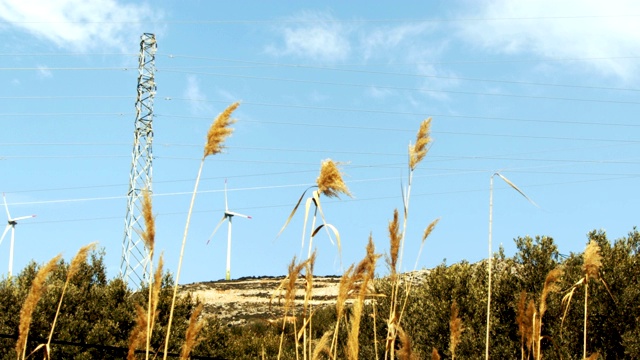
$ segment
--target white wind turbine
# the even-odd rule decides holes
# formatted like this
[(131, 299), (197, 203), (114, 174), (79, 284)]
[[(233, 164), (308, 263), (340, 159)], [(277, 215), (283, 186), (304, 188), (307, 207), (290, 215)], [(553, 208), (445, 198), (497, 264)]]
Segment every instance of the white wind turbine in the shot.
[(226, 274), (226, 280), (230, 280), (230, 271), (231, 249), (232, 223), (232, 218), (235, 216), (251, 219), (251, 216), (229, 211), (228, 207), (227, 194), (227, 182), (225, 178), (225, 187), (224, 191), (225, 197), (225, 211), (223, 216), (213, 231), (210, 237), (207, 242), (208, 245), (214, 235), (222, 224), (223, 222), (228, 221), (228, 230), (227, 251)]
[(9, 254), (9, 258), (8, 273), (10, 278), (12, 276), (13, 258), (14, 249), (15, 231), (15, 227), (19, 221), (34, 217), (37, 215), (21, 216), (23, 217), (12, 218), (9, 211), (6, 200), (5, 194), (3, 192), (3, 199), (8, 221), (4, 231), (0, 240), (0, 244), (1, 244), (9, 230), (11, 230), (10, 250)]

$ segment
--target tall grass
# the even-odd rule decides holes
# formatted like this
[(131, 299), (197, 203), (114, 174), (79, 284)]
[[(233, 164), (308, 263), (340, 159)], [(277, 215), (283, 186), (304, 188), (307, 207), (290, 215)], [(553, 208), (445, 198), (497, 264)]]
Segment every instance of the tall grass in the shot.
[(595, 240), (591, 240), (586, 247), (583, 256), (583, 264), (582, 268), (583, 272), (583, 276), (572, 286), (562, 300), (562, 302), (565, 308), (562, 320), (563, 323), (567, 315), (573, 294), (578, 287), (583, 286), (585, 295), (584, 300), (583, 343), (583, 359), (587, 359), (587, 338), (588, 316), (588, 306), (589, 284), (589, 280), (593, 279), (602, 283), (612, 298), (614, 297), (609, 290), (608, 285), (600, 275), (600, 270), (602, 266), (602, 259), (600, 247)]
[(15, 348), (18, 359), (25, 359), (27, 340), (33, 313), (45, 289), (45, 281), (51, 272), (53, 272), (57, 267), (57, 262), (61, 259), (61, 255), (57, 255), (39, 269), (32, 283), (28, 294), (25, 301), (22, 306), (20, 313), (19, 334)]
[[(394, 345), (398, 336), (398, 330), (401, 325), (402, 314), (408, 300), (409, 291), (405, 291), (405, 298), (403, 304), (400, 305), (399, 292), (400, 294), (400, 280), (397, 274), (398, 270), (402, 271), (402, 265), (404, 250), (404, 245), (409, 213), (409, 207), (413, 175), (416, 168), (419, 164), (426, 156), (432, 139), (430, 134), (431, 122), (431, 117), (421, 122), (416, 137), (415, 145), (410, 143), (408, 153), (409, 160), (408, 165), (408, 183), (402, 194), (403, 202), (403, 215), (402, 230), (399, 229), (397, 210), (394, 213), (394, 220), (389, 224), (390, 242), (390, 259), (389, 264), (391, 273), (392, 289), (390, 301), (390, 308), (387, 320), (387, 332), (385, 348), (385, 359), (395, 359), (395, 349)], [(399, 306), (402, 306), (400, 311)]]
[(207, 134), (207, 140), (205, 144), (204, 149), (195, 183), (184, 231), (177, 270), (174, 281), (174, 286), (166, 334), (163, 359), (167, 360), (169, 342), (177, 292), (184, 254), (185, 247), (189, 229), (190, 221), (200, 179), (205, 160), (208, 156), (220, 153), (224, 147), (223, 144), (226, 138), (232, 134), (233, 130), (231, 126), (236, 120), (231, 118), (232, 113), (238, 108), (240, 102), (235, 102), (228, 107), (220, 114), (216, 118), (213, 122)]
[(49, 358), (51, 357), (51, 350), (50, 346), (53, 335), (56, 325), (57, 321), (63, 301), (65, 293), (71, 280), (76, 274), (79, 270), (81, 265), (85, 263), (89, 252), (95, 249), (97, 243), (95, 242), (82, 247), (81, 247), (76, 255), (72, 260), (68, 270), (66, 278), (58, 304), (49, 335), (45, 347), (46, 357)]

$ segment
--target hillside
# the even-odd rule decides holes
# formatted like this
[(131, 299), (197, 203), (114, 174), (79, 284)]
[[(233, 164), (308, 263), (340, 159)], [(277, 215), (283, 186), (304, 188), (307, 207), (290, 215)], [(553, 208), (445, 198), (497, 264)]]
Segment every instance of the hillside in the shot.
[[(284, 277), (246, 277), (228, 281), (222, 280), (188, 284), (180, 287), (182, 292), (190, 292), (205, 303), (205, 314), (215, 315), (225, 323), (229, 325), (237, 325), (246, 323), (253, 320), (274, 320), (283, 316), (283, 310), (280, 302), (277, 290)], [(313, 299), (310, 303), (314, 306), (323, 306), (335, 303), (335, 299), (337, 295), (340, 278), (335, 276), (320, 276), (313, 279)], [(296, 294), (296, 299), (302, 299), (304, 295), (304, 278), (298, 279), (298, 290)], [(295, 306), (302, 307), (301, 302)]]

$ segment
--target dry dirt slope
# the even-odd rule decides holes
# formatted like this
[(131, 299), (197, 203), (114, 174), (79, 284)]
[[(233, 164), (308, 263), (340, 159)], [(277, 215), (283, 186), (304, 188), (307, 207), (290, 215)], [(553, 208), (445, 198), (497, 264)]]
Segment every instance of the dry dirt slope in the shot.
[[(181, 293), (189, 292), (200, 299), (205, 305), (205, 314), (214, 315), (229, 325), (243, 324), (255, 320), (274, 320), (282, 317), (283, 313), (277, 290), (284, 277), (252, 277), (226, 281), (222, 280), (218, 281), (195, 283), (181, 286)], [(311, 303), (314, 307), (331, 304), (335, 304), (335, 299), (338, 292), (339, 277), (314, 277), (313, 284), (313, 299)], [(300, 278), (298, 282), (296, 298), (302, 300), (304, 296), (304, 279)], [(302, 301), (297, 301), (299, 307)]]
[[(272, 320), (281, 319), (283, 315), (282, 305), (279, 299), (278, 287), (283, 280), (284, 276), (278, 277), (249, 277), (226, 281), (222, 280), (189, 284), (181, 286), (181, 293), (191, 293), (194, 297), (198, 297), (205, 305), (205, 315), (215, 315), (225, 323), (232, 325), (244, 324), (256, 320)], [(340, 277), (334, 276), (316, 276), (313, 280), (313, 299), (311, 303), (313, 307), (334, 305), (338, 290)], [(304, 296), (304, 290), (305, 282), (304, 278), (300, 278), (297, 283), (296, 302), (296, 313), (301, 313)], [(403, 279), (419, 283), (423, 281), (429, 270), (421, 270), (403, 274)]]

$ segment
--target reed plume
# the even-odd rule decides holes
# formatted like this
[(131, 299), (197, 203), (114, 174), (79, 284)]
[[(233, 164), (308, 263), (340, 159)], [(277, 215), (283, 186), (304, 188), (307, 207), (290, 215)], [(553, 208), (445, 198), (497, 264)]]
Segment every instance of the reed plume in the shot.
[(399, 326), (398, 331), (399, 348), (397, 351), (397, 356), (399, 360), (417, 360), (417, 357), (415, 353), (413, 353), (411, 339), (409, 335)]
[(390, 269), (392, 279), (394, 279), (397, 273), (397, 264), (399, 251), (400, 247), (401, 237), (399, 221), (399, 214), (397, 209), (394, 209), (393, 220), (389, 221), (388, 228), (389, 235), (390, 241), (390, 250), (389, 255), (387, 258), (387, 263)]
[(415, 144), (409, 146), (409, 166), (411, 171), (413, 171), (419, 163), (423, 160), (426, 155), (428, 151), (428, 145), (431, 143), (432, 139), (430, 135), (431, 117), (421, 123), (417, 134)]
[(182, 360), (187, 360), (189, 357), (192, 350), (201, 340), (198, 335), (204, 326), (204, 320), (198, 320), (202, 312), (203, 308), (203, 304), (199, 303), (196, 307), (192, 313), (190, 318), (189, 325), (186, 332), (186, 339), (181, 351), (180, 358)]
[[(303, 269), (308, 266), (310, 259), (297, 264), (295, 255), (288, 267), (288, 275), (282, 281), (276, 291), (280, 293), (284, 292), (284, 310), (278, 355), (278, 359), (281, 359), (284, 341), (284, 337), (287, 320), (287, 315), (290, 311), (295, 318), (295, 309), (296, 283)], [(294, 335), (296, 351), (296, 359), (298, 355), (299, 342), (298, 337), (296, 323), (294, 321)]]
[(454, 360), (455, 358), (455, 351), (457, 346), (461, 340), (461, 335), (464, 329), (461, 318), (459, 316), (459, 311), (458, 306), (456, 301), (454, 301), (451, 307), (451, 315), (449, 324), (450, 330), (450, 345), (451, 359)]
[(320, 173), (316, 181), (317, 186), (320, 193), (328, 197), (339, 197), (340, 194), (344, 194), (352, 198), (352, 196), (343, 179), (341, 170), (339, 168), (340, 163), (337, 163), (330, 159), (322, 160)]
[[(430, 134), (431, 117), (421, 122), (419, 129), (416, 135), (416, 140), (415, 144), (409, 146), (408, 154), (409, 160), (408, 166), (409, 170), (408, 185), (402, 190), (403, 208), (403, 222), (398, 253), (398, 258), (395, 265), (397, 269), (402, 270), (405, 237), (407, 226), (413, 173), (419, 163), (423, 160), (427, 153), (432, 140)], [(394, 277), (392, 283), (392, 289), (390, 299), (389, 316), (387, 320), (387, 338), (385, 352), (385, 360), (389, 357), (394, 358), (395, 349), (393, 345), (397, 336), (397, 330), (400, 324), (403, 312), (407, 303), (410, 288), (408, 286), (405, 296), (405, 301), (399, 314), (398, 315), (399, 298), (398, 300), (400, 283), (398, 277)], [(395, 245), (392, 242), (392, 249)]]
[(155, 243), (155, 236), (156, 232), (155, 227), (155, 219), (152, 212), (152, 202), (150, 194), (148, 189), (144, 189), (142, 193), (143, 197), (142, 206), (142, 213), (144, 221), (145, 229), (140, 235), (146, 247), (150, 254), (151, 259), (154, 251)]
[(552, 270), (547, 274), (540, 298), (539, 308), (537, 314), (534, 314), (533, 319), (533, 326), (535, 335), (534, 340), (534, 360), (541, 360), (541, 339), (542, 341), (541, 331), (543, 323), (542, 320), (547, 309), (547, 298), (549, 294), (560, 291), (560, 286), (559, 281), (564, 272), (560, 267)]
[(56, 312), (49, 335), (46, 345), (46, 349), (47, 357), (50, 358), (51, 354), (50, 345), (54, 331), (61, 308), (64, 296), (67, 288), (71, 280), (80, 269), (81, 265), (85, 263), (87, 258), (90, 251), (94, 250), (97, 243), (93, 242), (80, 248), (78, 252), (71, 262), (68, 269), (66, 279), (62, 291)]
[(583, 269), (585, 275), (584, 280), (585, 293), (584, 308), (583, 342), (583, 358), (587, 358), (587, 335), (588, 313), (588, 298), (589, 278), (599, 279), (599, 273), (602, 266), (602, 257), (600, 253), (600, 248), (596, 241), (591, 240), (585, 250), (583, 256), (584, 260)]
[[(155, 245), (155, 219), (152, 212), (152, 201), (148, 188), (145, 188), (142, 193), (143, 194), (142, 209), (142, 213), (145, 225), (145, 230), (140, 235), (148, 252), (149, 273), (153, 273), (153, 260)], [(145, 359), (149, 359), (150, 342), (153, 324), (152, 318), (154, 311), (152, 308), (152, 295), (155, 283), (149, 281), (148, 290), (147, 329), (146, 330), (146, 350)]]
[(228, 107), (215, 119), (210, 128), (207, 135), (207, 142), (204, 148), (204, 153), (203, 157), (220, 153), (224, 147), (223, 144), (226, 138), (232, 134), (234, 129), (229, 126), (233, 124), (237, 121), (231, 118), (231, 114), (238, 108), (240, 102), (235, 102)]
[(45, 289), (45, 282), (49, 274), (56, 269), (58, 261), (61, 259), (61, 255), (57, 255), (46, 264), (40, 268), (32, 282), (30, 289), (25, 301), (22, 306), (20, 314), (19, 333), (15, 348), (18, 360), (19, 358), (25, 359), (26, 348), (28, 335), (33, 313)]
[(139, 305), (136, 305), (136, 313), (135, 324), (133, 329), (129, 337), (129, 345), (127, 357), (128, 360), (135, 360), (135, 351), (139, 348), (141, 344), (145, 343), (147, 336), (147, 313), (143, 307)]
[(518, 326), (518, 330), (520, 335), (521, 349), (521, 359), (524, 360), (525, 356), (525, 349), (530, 350), (530, 339), (532, 338), (533, 326), (532, 322), (533, 312), (535, 311), (533, 302), (528, 303), (532, 306), (527, 307), (527, 293), (522, 290), (518, 304), (517, 311), (517, 316), (516, 321)]
[(207, 141), (204, 147), (204, 151), (196, 179), (185, 226), (178, 264), (174, 281), (174, 286), (167, 327), (166, 339), (165, 339), (163, 360), (167, 360), (168, 349), (174, 310), (182, 264), (184, 253), (191, 217), (199, 183), (205, 159), (207, 156), (216, 154), (222, 151), (224, 141), (234, 130), (229, 126), (236, 121), (231, 119), (231, 115), (238, 107), (240, 103), (236, 102), (228, 107), (215, 119), (210, 128), (207, 135)]

